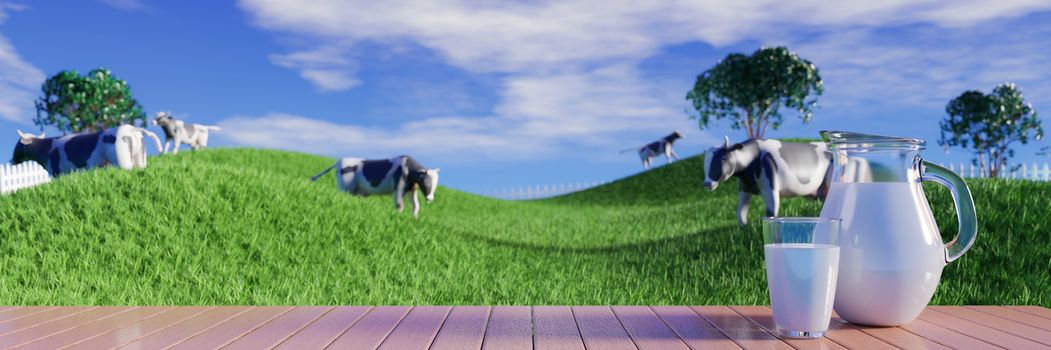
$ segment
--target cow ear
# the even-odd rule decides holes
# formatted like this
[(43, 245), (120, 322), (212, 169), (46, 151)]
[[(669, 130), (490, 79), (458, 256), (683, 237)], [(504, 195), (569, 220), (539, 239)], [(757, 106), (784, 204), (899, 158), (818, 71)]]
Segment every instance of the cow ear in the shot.
[(724, 135), (724, 148), (729, 148), (731, 144), (730, 145), (730, 140), (728, 136), (726, 135)]

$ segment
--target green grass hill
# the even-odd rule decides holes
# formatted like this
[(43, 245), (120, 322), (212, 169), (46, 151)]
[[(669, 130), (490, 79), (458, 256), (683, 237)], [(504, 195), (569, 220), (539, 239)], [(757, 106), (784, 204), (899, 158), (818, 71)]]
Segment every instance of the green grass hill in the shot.
[[(597, 188), (557, 198), (535, 201), (501, 201), (442, 187), (434, 203), (422, 207), (420, 219), (394, 212), (390, 196), (356, 198), (337, 191), (331, 174), (312, 184), (308, 178), (335, 160), (301, 153), (248, 149), (211, 149), (151, 158), (148, 170), (99, 169), (62, 176), (51, 183), (0, 197), (0, 304), (34, 305), (109, 304), (767, 304), (759, 220), (763, 202), (754, 200), (750, 227), (740, 230), (735, 223), (736, 184), (727, 183), (711, 194), (700, 188), (702, 159), (691, 158)], [(967, 255), (946, 267), (934, 304), (1032, 304), (1051, 306), (1051, 182), (981, 180), (971, 182), (982, 228), (975, 246)], [(931, 186), (932, 204), (943, 227), (956, 227), (946, 191)], [(787, 198), (781, 215), (817, 215), (819, 202)]]

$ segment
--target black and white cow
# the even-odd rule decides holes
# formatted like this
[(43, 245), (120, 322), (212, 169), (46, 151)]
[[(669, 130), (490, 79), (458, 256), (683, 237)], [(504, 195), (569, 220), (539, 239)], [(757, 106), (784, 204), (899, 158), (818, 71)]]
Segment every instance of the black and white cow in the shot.
[(761, 195), (766, 205), (766, 216), (777, 216), (781, 197), (803, 196), (814, 199), (824, 199), (831, 179), (831, 156), (824, 143), (818, 142), (806, 143), (784, 142), (776, 140), (755, 139), (731, 145), (728, 137), (725, 137), (723, 145), (709, 148), (705, 155), (705, 176), (704, 185), (710, 191), (714, 191), (720, 182), (728, 180), (731, 176), (738, 178), (739, 189), (738, 218), (739, 225), (744, 226), (747, 221), (747, 212), (752, 195)]
[(410, 156), (404, 155), (388, 159), (370, 160), (349, 157), (340, 159), (333, 165), (312, 177), (310, 181), (314, 181), (333, 169), (339, 170), (336, 177), (338, 187), (342, 190), (355, 195), (366, 196), (384, 194), (393, 194), (395, 207), (399, 212), (404, 210), (403, 197), (411, 191), (413, 207), (413, 216), (418, 216), (420, 205), (417, 195), (417, 189), (423, 192), (428, 203), (433, 201), (439, 178), (439, 168), (429, 169), (424, 167)]
[[(668, 163), (671, 163), (673, 158), (678, 161), (680, 159), (673, 149), (674, 142), (684, 137), (677, 131), (674, 132), (658, 140), (637, 149), (645, 170), (651, 167), (653, 157), (664, 155)], [(636, 148), (631, 148), (620, 151), (620, 153), (624, 153), (635, 149)]]
[(162, 148), (157, 135), (144, 129), (128, 125), (123, 125), (98, 132), (74, 134), (57, 137), (45, 138), (43, 132), (38, 136), (17, 131), (21, 139), (16, 143), (11, 163), (17, 164), (26, 161), (36, 161), (54, 177), (74, 170), (113, 165), (124, 169), (145, 168), (147, 164), (147, 153), (144, 141), (144, 135), (153, 138), (158, 149)]
[(188, 124), (183, 121), (175, 119), (169, 112), (158, 112), (152, 124), (159, 127), (164, 131), (166, 138), (162, 153), (167, 153), (169, 148), (169, 144), (174, 144), (172, 155), (177, 154), (179, 149), (182, 144), (186, 144), (190, 146), (193, 151), (207, 146), (210, 131), (219, 131), (220, 127), (197, 124)]

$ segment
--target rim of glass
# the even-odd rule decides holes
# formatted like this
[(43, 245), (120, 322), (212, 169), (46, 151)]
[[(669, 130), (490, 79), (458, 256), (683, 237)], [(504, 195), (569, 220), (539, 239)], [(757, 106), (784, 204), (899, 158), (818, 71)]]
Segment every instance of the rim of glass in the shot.
[(854, 132), (830, 130), (822, 130), (820, 133), (824, 141), (830, 149), (887, 149), (920, 150), (925, 149), (926, 145), (926, 141), (919, 139), (903, 137), (874, 135)]
[(778, 223), (823, 223), (834, 222), (841, 223), (843, 219), (839, 218), (832, 218), (810, 217), (764, 217), (763, 220), (765, 222)]

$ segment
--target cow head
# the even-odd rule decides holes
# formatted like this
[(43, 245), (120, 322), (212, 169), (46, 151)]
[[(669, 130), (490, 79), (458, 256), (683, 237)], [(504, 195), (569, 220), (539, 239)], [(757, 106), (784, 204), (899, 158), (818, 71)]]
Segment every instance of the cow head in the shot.
[(36, 161), (39, 163), (43, 164), (43, 159), (39, 159), (38, 152), (33, 152), (36, 144), (46, 136), (43, 132), (39, 135), (34, 135), (25, 133), (19, 130), (16, 130), (20, 138), (19, 142), (16, 143), (11, 163), (14, 164), (18, 164), (27, 161)]
[(151, 123), (155, 126), (161, 125), (165, 125), (174, 119), (171, 115), (171, 112), (162, 111), (161, 112), (157, 112), (154, 119)]
[(681, 139), (684, 137), (683, 136), (680, 132), (676, 130), (666, 138), (668, 142), (673, 142), (679, 139)]
[(736, 150), (740, 149), (740, 145), (731, 145), (728, 136), (724, 136), (724, 144), (709, 148), (705, 154), (705, 166), (704, 170), (705, 176), (704, 185), (709, 191), (713, 191), (717, 188), (719, 183), (727, 180), (736, 172), (738, 165), (734, 155)]
[(434, 194), (438, 185), (440, 168), (433, 169), (425, 169), (420, 173), (418, 182), (420, 189), (424, 194), (427, 202), (432, 202), (434, 199)]

